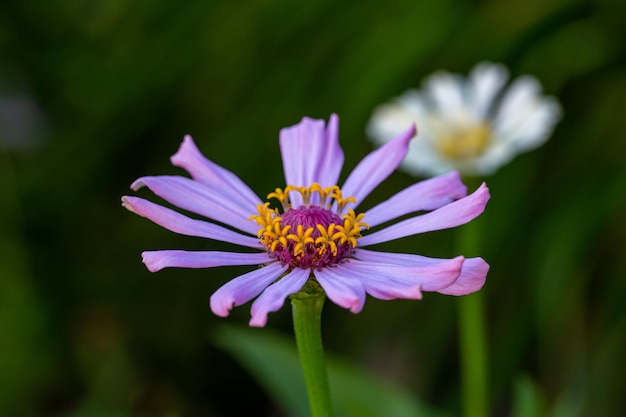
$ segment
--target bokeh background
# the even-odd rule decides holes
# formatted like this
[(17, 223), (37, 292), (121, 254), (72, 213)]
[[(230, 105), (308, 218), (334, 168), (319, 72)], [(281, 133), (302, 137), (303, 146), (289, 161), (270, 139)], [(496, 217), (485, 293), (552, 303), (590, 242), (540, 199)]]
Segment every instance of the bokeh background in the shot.
[[(372, 149), (363, 129), (374, 107), (409, 88), (418, 87), (423, 77), (440, 68), (465, 74), (480, 60), (506, 63), (513, 75), (534, 74), (562, 104), (565, 116), (546, 146), (520, 156), (488, 180), (493, 197), (480, 221), (482, 248), (479, 254), (492, 264), (486, 287), (492, 416), (620, 416), (626, 405), (623, 394), (626, 378), (626, 116), (626, 3), (616, 0), (465, 0), (297, 3), (280, 0), (238, 2), (189, 0), (185, 2), (112, 0), (51, 2), (28, 0), (3, 3), (0, 7), (0, 416), (286, 416), (280, 393), (267, 383), (236, 345), (258, 352), (251, 340), (276, 336), (291, 339), (290, 306), (271, 316), (267, 329), (246, 330), (249, 306), (238, 307), (227, 320), (212, 316), (207, 299), (224, 282), (247, 269), (167, 270), (151, 275), (140, 262), (141, 250), (220, 248), (227, 246), (172, 234), (120, 208), (120, 199), (134, 179), (142, 175), (183, 174), (168, 162), (185, 134), (192, 134), (201, 150), (214, 161), (235, 172), (262, 196), (284, 183), (277, 140), (280, 128), (297, 123), (303, 115), (327, 119), (332, 112), (340, 114), (340, 139), (347, 157), (344, 174)], [(328, 355), (426, 406), (435, 415), (460, 415), (456, 312), (457, 298), (429, 293), (421, 302), (368, 300), (362, 313), (356, 316), (327, 302), (322, 321)], [(386, 246), (390, 249), (450, 258), (454, 253), (456, 230), (411, 237)], [(365, 204), (390, 195), (416, 180), (398, 171)], [(282, 375), (269, 354), (259, 360)]]

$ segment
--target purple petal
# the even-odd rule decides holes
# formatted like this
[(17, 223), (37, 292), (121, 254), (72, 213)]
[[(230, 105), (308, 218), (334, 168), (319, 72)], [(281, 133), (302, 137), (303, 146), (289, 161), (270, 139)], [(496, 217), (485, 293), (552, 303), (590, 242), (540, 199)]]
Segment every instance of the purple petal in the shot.
[(248, 219), (250, 215), (256, 213), (256, 207), (241, 199), (234, 199), (230, 197), (221, 190), (213, 189), (207, 185), (181, 176), (154, 176), (138, 178), (131, 186), (134, 191), (145, 185), (157, 195), (172, 204), (181, 208), (228, 225), (255, 235), (260, 227)]
[(376, 298), (384, 300), (389, 300), (398, 298), (409, 299), (422, 299), (421, 288), (421, 284), (410, 284), (405, 281), (397, 279), (379, 271), (352, 268), (353, 261), (347, 263), (336, 266), (333, 271), (339, 279), (347, 279), (350, 277), (358, 279), (366, 292)]
[(379, 204), (366, 212), (364, 220), (372, 227), (407, 214), (419, 211), (429, 211), (437, 209), (467, 195), (467, 187), (461, 182), (460, 175), (455, 171), (419, 182), (401, 191), (386, 201)]
[(284, 128), (280, 131), (280, 145), (285, 176), (286, 184), (298, 186), (308, 186), (315, 182), (319, 183), (324, 187), (336, 185), (343, 163), (343, 154), (338, 141), (338, 117), (333, 114), (330, 118), (327, 128), (323, 120), (316, 120), (305, 117), (300, 123), (290, 127)]
[(437, 292), (444, 294), (457, 296), (466, 295), (475, 292), (481, 289), (484, 285), (489, 268), (489, 264), (481, 258), (470, 258), (465, 260), (462, 267), (461, 274), (455, 283)]
[(339, 143), (338, 132), (339, 117), (335, 114), (332, 114), (329, 119), (326, 131), (326, 141), (324, 145), (325, 156), (320, 162), (317, 174), (317, 182), (321, 184), (323, 187), (335, 185), (338, 183), (339, 178), (344, 162), (344, 155)]
[(229, 194), (233, 194), (238, 195), (253, 207), (262, 202), (256, 194), (238, 177), (233, 173), (218, 165), (209, 160), (200, 153), (191, 136), (186, 135), (178, 151), (170, 158), (173, 165), (185, 169), (195, 180), (221, 190)]
[(464, 257), (460, 256), (452, 259), (445, 259), (434, 262), (428, 263), (421, 260), (412, 263), (405, 260), (405, 264), (382, 263), (378, 261), (352, 260), (348, 263), (352, 271), (367, 271), (385, 277), (385, 281), (393, 280), (397, 282), (411, 285), (420, 284), (423, 291), (438, 291), (448, 287), (454, 283), (459, 278), (464, 261)]
[(238, 253), (214, 251), (194, 251), (172, 250), (162, 250), (158, 251), (146, 251), (142, 253), (142, 261), (151, 272), (156, 272), (162, 269), (170, 267), (189, 268), (207, 268), (223, 266), (250, 265), (260, 265), (274, 261), (266, 252), (256, 253)]
[(360, 247), (388, 241), (421, 233), (455, 227), (467, 223), (482, 213), (490, 196), (487, 186), (483, 183), (473, 194), (453, 202), (434, 211), (399, 222), (374, 233), (362, 237), (359, 242)]
[[(441, 289), (431, 289), (429, 290), (449, 295), (465, 295), (480, 290), (485, 282), (489, 266), (482, 258), (467, 258), (463, 263), (459, 277), (455, 282)], [(412, 254), (405, 254), (380, 252), (362, 249), (357, 249), (354, 256), (358, 259), (370, 262), (376, 262), (408, 266), (420, 266), (439, 265), (448, 260), (444, 259), (433, 258)], [(423, 291), (429, 291), (425, 286)]]
[(404, 266), (429, 266), (438, 264), (443, 259), (432, 258), (415, 254), (392, 253), (376, 251), (359, 248), (354, 253), (354, 257), (360, 260), (375, 263), (390, 264)]
[(245, 236), (220, 226), (204, 221), (192, 219), (165, 207), (156, 204), (142, 198), (130, 196), (124, 196), (122, 199), (122, 205), (129, 210), (152, 221), (157, 224), (173, 232), (185, 235), (206, 238), (240, 245), (260, 249), (265, 248), (256, 237)]
[(257, 296), (282, 274), (289, 268), (278, 262), (276, 262), (261, 268), (257, 269), (233, 279), (218, 289), (210, 298), (210, 306), (213, 313), (221, 317), (226, 317), (232, 308), (244, 304)]
[(338, 305), (349, 310), (354, 313), (358, 313), (362, 310), (366, 296), (365, 290), (359, 280), (351, 276), (345, 276), (337, 275), (333, 268), (322, 269), (314, 270), (314, 274), (317, 280), (324, 290), (329, 299)]
[(398, 167), (405, 157), (409, 148), (409, 142), (416, 133), (415, 125), (412, 125), (407, 131), (388, 142), (368, 155), (355, 167), (346, 180), (342, 188), (343, 197), (348, 197), (352, 196), (356, 199), (357, 204), (348, 203), (348, 207), (355, 208), (374, 189), (383, 181)]
[(251, 318), (249, 325), (253, 327), (264, 327), (268, 318), (268, 313), (276, 311), (280, 309), (284, 303), (285, 298), (290, 295), (299, 291), (310, 276), (310, 269), (296, 268), (278, 281), (266, 288), (258, 298), (253, 302), (251, 310)]

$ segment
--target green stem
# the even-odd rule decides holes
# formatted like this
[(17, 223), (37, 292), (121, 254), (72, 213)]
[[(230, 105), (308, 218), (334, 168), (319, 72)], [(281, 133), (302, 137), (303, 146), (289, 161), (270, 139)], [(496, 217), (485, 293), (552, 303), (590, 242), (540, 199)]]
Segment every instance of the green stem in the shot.
[(321, 336), (321, 313), (325, 298), (324, 292), (315, 281), (309, 280), (301, 291), (291, 296), (294, 327), (296, 342), (307, 389), (312, 417), (329, 417), (333, 414)]
[(485, 334), (483, 319), (484, 314), (483, 305), (483, 296), (481, 292), (460, 298), (459, 319), (461, 352), (463, 412), (464, 417), (484, 417), (488, 416), (487, 368)]
[[(486, 338), (484, 302), (484, 292), (479, 292), (465, 296), (459, 298), (459, 335), (463, 417), (486, 417), (488, 413), (488, 366), (487, 359), (488, 355)], [(478, 251), (480, 230), (480, 220), (475, 220), (462, 228), (458, 237), (458, 244), (460, 253), (466, 256), (472, 256)]]

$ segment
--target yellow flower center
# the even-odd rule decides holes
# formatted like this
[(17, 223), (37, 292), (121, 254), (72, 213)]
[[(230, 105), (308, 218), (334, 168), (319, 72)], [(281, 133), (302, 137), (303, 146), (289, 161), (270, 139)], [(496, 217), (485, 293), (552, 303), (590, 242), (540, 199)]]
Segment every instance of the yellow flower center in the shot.
[(461, 127), (452, 131), (438, 140), (437, 147), (441, 153), (450, 159), (459, 160), (474, 158), (480, 156), (491, 141), (491, 128), (486, 124), (477, 124), (479, 125)]
[[(258, 214), (249, 217), (259, 225), (258, 236), (262, 244), (266, 246), (271, 255), (285, 264), (295, 267), (307, 268), (312, 267), (320, 268), (337, 263), (351, 255), (361, 235), (361, 230), (369, 226), (363, 221), (364, 213), (357, 214), (353, 209), (348, 209), (344, 215), (339, 215), (349, 202), (356, 203), (354, 197), (343, 198), (340, 188), (336, 186), (322, 188), (317, 182), (308, 187), (287, 186), (284, 190), (278, 188), (267, 196), (267, 200), (274, 198), (281, 202), (282, 210), (271, 208), (269, 202), (257, 206)], [(304, 203), (295, 208), (290, 204), (295, 193)]]

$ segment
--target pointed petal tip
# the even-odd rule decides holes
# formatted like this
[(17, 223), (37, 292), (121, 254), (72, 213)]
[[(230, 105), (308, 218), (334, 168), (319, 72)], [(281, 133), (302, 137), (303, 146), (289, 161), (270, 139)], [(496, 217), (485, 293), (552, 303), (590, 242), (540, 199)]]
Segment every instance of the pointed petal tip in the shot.
[(453, 170), (449, 172), (446, 174), (442, 174), (444, 175), (448, 175), (453, 179), (457, 180), (461, 180), (461, 176), (458, 170)]
[(262, 315), (260, 314), (255, 315), (257, 316), (252, 316), (249, 322), (249, 326), (251, 327), (260, 328), (264, 327), (267, 323), (268, 318), (267, 314)]
[(137, 191), (146, 185), (145, 184), (143, 181), (143, 177), (134, 181), (130, 186), (130, 187), (133, 191)]
[(460, 255), (458, 256), (457, 256), (452, 259), (453, 263), (453, 267), (457, 267), (460, 269), (465, 261), (466, 260), (465, 256), (461, 255)]
[(170, 162), (175, 166), (180, 166), (179, 164), (180, 160), (185, 157), (183, 155), (190, 151), (200, 153), (191, 135), (187, 134), (183, 136), (183, 140), (179, 146), (176, 152), (170, 158)]
[(361, 312), (364, 306), (364, 300), (360, 299), (355, 299), (349, 303), (349, 311), (354, 314), (357, 314)]
[(487, 185), (486, 186), (486, 182), (483, 182), (476, 192), (480, 192), (484, 197), (486, 203), (490, 198), (490, 191)]
[(148, 270), (153, 273), (160, 271), (163, 267), (158, 261), (158, 256), (154, 256), (157, 252), (152, 251), (148, 252), (149, 251), (145, 251), (141, 254), (142, 258), (142, 261)]
[(227, 317), (235, 304), (234, 300), (228, 299), (224, 299), (224, 297), (215, 297), (214, 293), (210, 298), (210, 308), (212, 312), (216, 315), (220, 317)]
[(485, 283), (487, 274), (490, 268), (489, 264), (481, 258), (469, 258), (465, 260), (461, 274), (455, 283), (437, 292), (447, 295), (458, 296), (467, 295), (481, 290)]
[(131, 201), (129, 200), (133, 198), (132, 197), (126, 196), (122, 196), (121, 199), (122, 207), (123, 207), (129, 211), (134, 213), (137, 214), (137, 213), (133, 207)]
[(353, 297), (347, 296), (340, 299), (331, 300), (339, 306), (348, 310), (353, 314), (357, 314), (361, 312), (364, 306), (365, 302), (365, 293), (362, 298), (357, 297)]
[(410, 127), (395, 138), (407, 144), (414, 138), (417, 136), (418, 130), (417, 132), (417, 127), (415, 123), (412, 123)]

